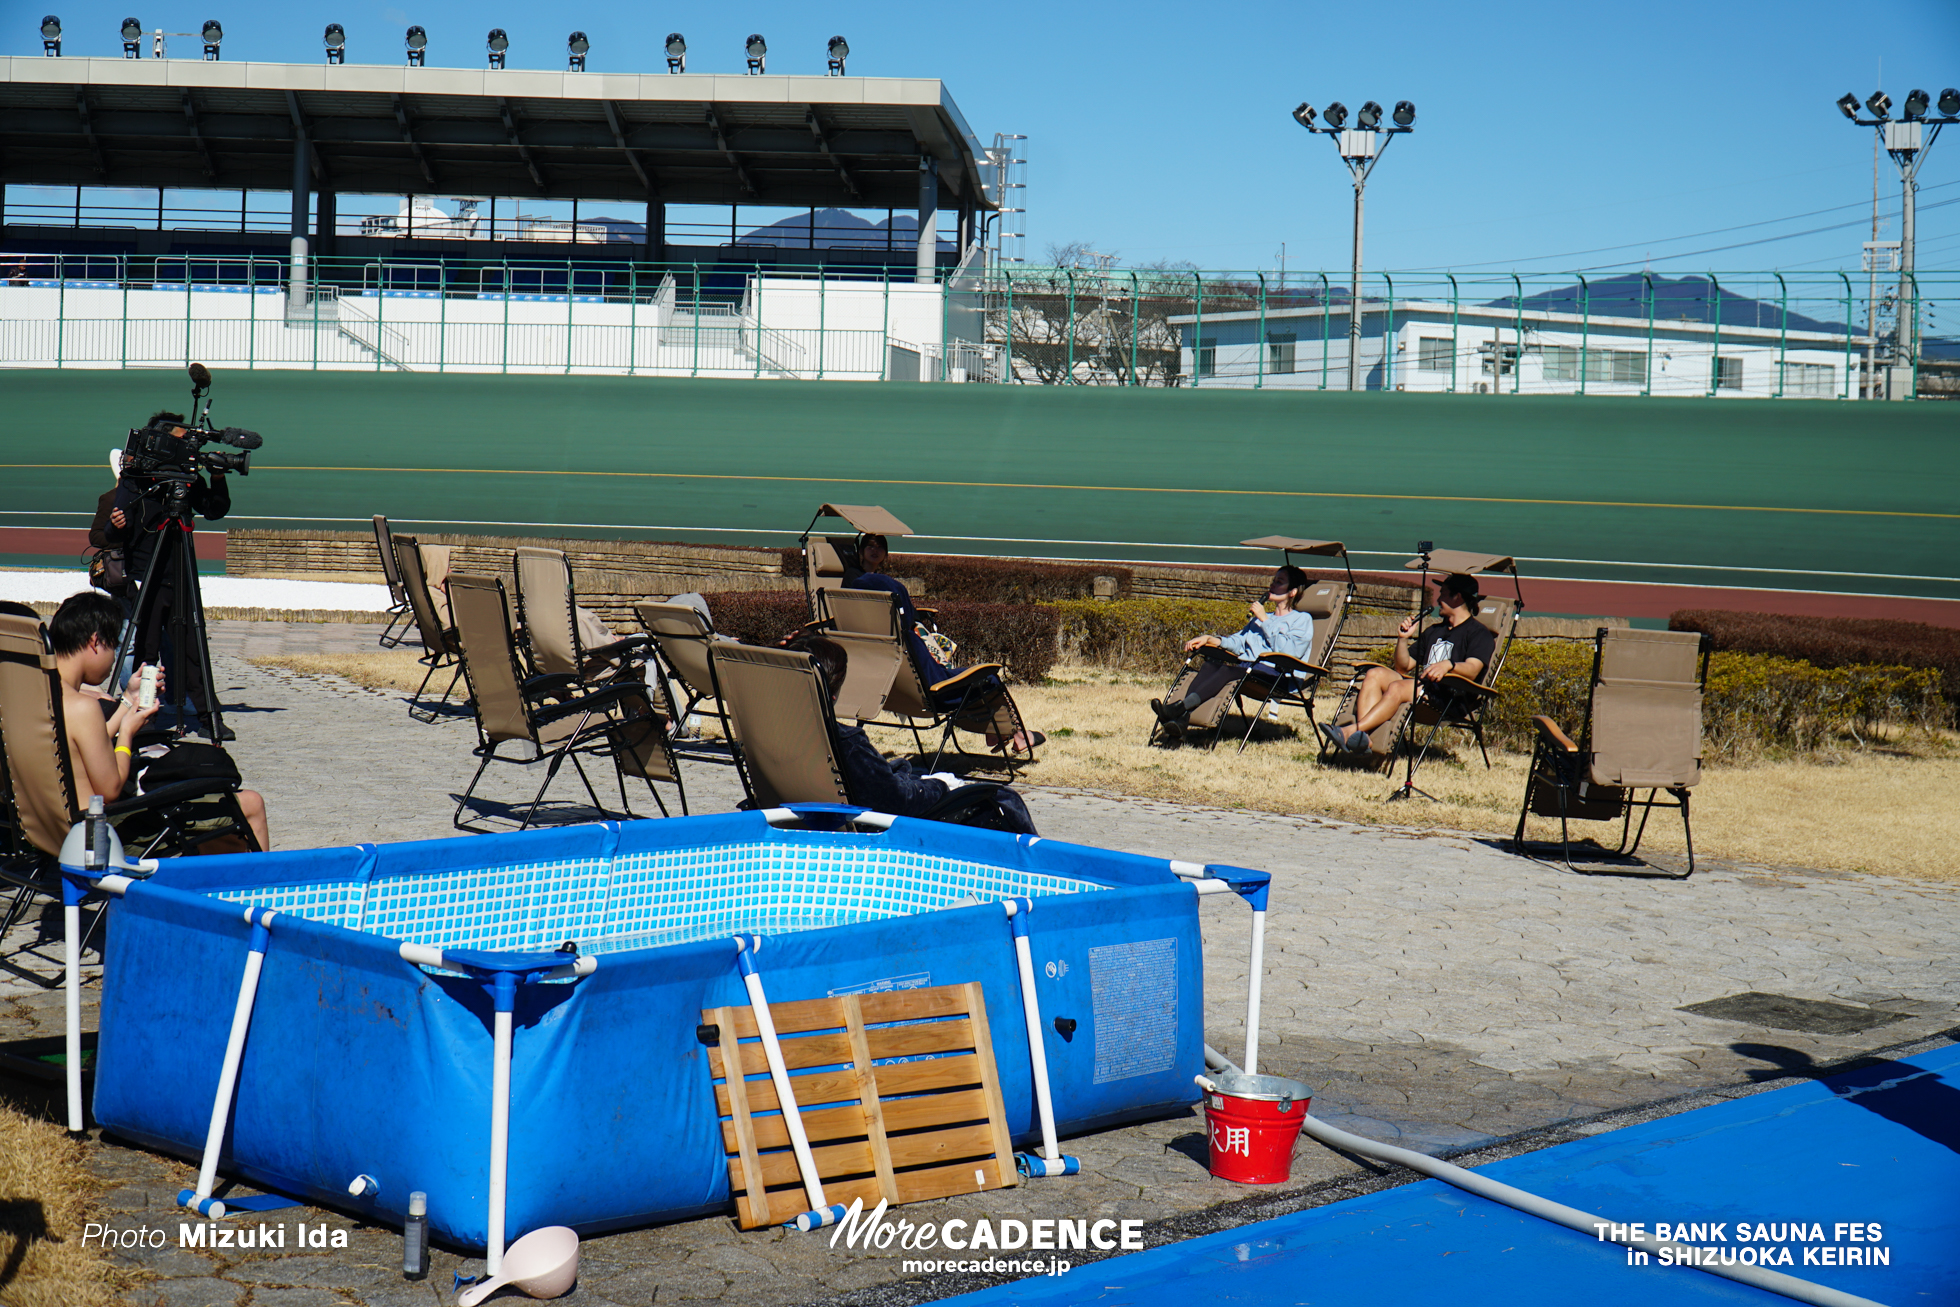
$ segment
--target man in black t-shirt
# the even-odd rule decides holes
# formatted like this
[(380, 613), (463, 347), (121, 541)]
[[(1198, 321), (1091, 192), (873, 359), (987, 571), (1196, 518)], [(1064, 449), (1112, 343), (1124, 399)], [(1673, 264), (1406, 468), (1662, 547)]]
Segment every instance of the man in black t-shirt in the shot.
[(1415, 698), (1419, 688), (1432, 699), (1451, 694), (1449, 677), (1453, 674), (1477, 681), (1496, 653), (1496, 638), (1489, 628), (1476, 620), (1480, 597), (1474, 576), (1453, 573), (1439, 584), (1437, 601), (1442, 620), (1425, 629), (1410, 648), (1417, 620), (1410, 617), (1400, 625), (1392, 669), (1381, 666), (1370, 667), (1359, 685), (1356, 722), (1345, 732), (1336, 725), (1320, 727), (1335, 747), (1358, 753), (1369, 749), (1369, 734)]

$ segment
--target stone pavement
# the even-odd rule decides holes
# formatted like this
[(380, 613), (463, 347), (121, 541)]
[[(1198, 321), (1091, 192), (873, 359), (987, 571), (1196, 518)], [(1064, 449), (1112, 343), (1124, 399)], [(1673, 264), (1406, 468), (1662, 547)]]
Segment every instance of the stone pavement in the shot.
[[(1364, 1135), (1428, 1151), (1490, 1158), (1759, 1087), (1881, 1049), (1948, 1036), (1960, 994), (1960, 889), (1854, 874), (1706, 863), (1690, 881), (1578, 876), (1511, 855), (1475, 837), (1175, 805), (1025, 785), (1044, 835), (1146, 854), (1263, 868), (1276, 876), (1268, 928), (1261, 1070), (1300, 1078), (1316, 1088), (1315, 1115)], [(449, 814), (474, 768), (472, 726), (460, 716), (425, 725), (408, 720), (400, 696), (248, 666), (246, 655), (373, 647), (374, 627), (217, 623), (212, 640), (244, 775), (266, 797), (280, 847), (451, 836)], [(111, 1226), (167, 1230), (167, 1247), (122, 1255), (145, 1279), (129, 1302), (264, 1307), (447, 1302), (450, 1271), (477, 1272), (482, 1262), (439, 1250), (430, 1280), (408, 1284), (399, 1275), (399, 1233), (316, 1208), (271, 1215), (266, 1228), (325, 1225), (350, 1235), (345, 1250), (180, 1251), (173, 1195), (195, 1179), (190, 1165), (101, 1138), (89, 1150)], [(1289, 1185), (1254, 1192), (1207, 1175), (1202, 1119), (1197, 1112), (1071, 1140), (1085, 1174), (932, 1204), (913, 1215), (1142, 1219), (1151, 1245), (1406, 1179), (1303, 1140)], [(990, 1277), (905, 1276), (898, 1251), (849, 1253), (813, 1235), (738, 1232), (721, 1217), (592, 1238), (584, 1244), (582, 1282), (566, 1303), (913, 1303), (980, 1285)], [(1208, 1042), (1241, 1059), (1248, 916), (1236, 898), (1203, 901)], [(1682, 1006), (1751, 991), (1879, 1009), (1895, 1018), (1859, 1034), (1811, 1034), (1686, 1013)], [(0, 1041), (59, 1032), (59, 991), (0, 974)], [(687, 763), (688, 800), (695, 811), (728, 810), (741, 795), (731, 767)], [(59, 944), (26, 927), (5, 942), (8, 956), (44, 976), (58, 973)], [(515, 766), (490, 770), (484, 792), (500, 804), (527, 800), (537, 780)], [(577, 778), (561, 777), (552, 794), (558, 818), (576, 817)], [(0, 1094), (36, 1102), (29, 1083), (0, 1077)]]

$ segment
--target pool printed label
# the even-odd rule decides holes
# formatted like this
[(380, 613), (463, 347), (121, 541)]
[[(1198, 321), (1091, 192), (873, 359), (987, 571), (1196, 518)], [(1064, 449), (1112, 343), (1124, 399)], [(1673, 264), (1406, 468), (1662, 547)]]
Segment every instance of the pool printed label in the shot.
[(888, 977), (827, 990), (827, 997), (891, 992), (931, 987), (931, 972), (920, 972)]
[(1625, 1245), (1627, 1266), (1681, 1266), (1705, 1269), (1742, 1266), (1785, 1267), (1890, 1266), (1891, 1250), (1884, 1242), (1882, 1223), (1876, 1222), (1743, 1221), (1739, 1222), (1594, 1222), (1595, 1238)]
[(1089, 956), (1095, 1037), (1094, 1084), (1167, 1072), (1175, 1067), (1178, 1006), (1177, 940), (1173, 937), (1092, 947)]

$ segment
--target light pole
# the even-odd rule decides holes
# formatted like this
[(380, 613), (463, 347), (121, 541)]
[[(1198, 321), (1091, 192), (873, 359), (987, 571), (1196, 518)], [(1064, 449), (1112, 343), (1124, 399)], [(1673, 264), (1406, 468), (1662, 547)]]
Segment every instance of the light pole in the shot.
[(1361, 330), (1363, 232), (1365, 183), (1393, 135), (1412, 131), (1416, 114), (1412, 102), (1403, 99), (1394, 106), (1392, 127), (1380, 128), (1381, 105), (1369, 100), (1357, 111), (1355, 129), (1345, 130), (1348, 110), (1338, 101), (1328, 105), (1323, 115), (1326, 127), (1315, 127), (1316, 110), (1304, 102), (1293, 111), (1294, 120), (1311, 133), (1327, 134), (1352, 176), (1354, 195), (1352, 262), (1348, 341), (1348, 390), (1360, 390), (1359, 354)]
[[(1876, 91), (1861, 105), (1871, 116), (1861, 118), (1858, 98), (1849, 92), (1836, 102), (1840, 110), (1854, 125), (1874, 127), (1878, 132), (1884, 149), (1899, 168), (1902, 181), (1902, 219), (1898, 293), (1895, 320), (1893, 383), (1898, 381), (1896, 369), (1908, 370), (1907, 387), (1916, 358), (1917, 295), (1913, 274), (1915, 263), (1916, 174), (1944, 125), (1960, 122), (1960, 89), (1949, 87), (1940, 93), (1937, 104), (1938, 116), (1927, 116), (1933, 102), (1927, 92), (1917, 88), (1908, 93), (1899, 120), (1890, 119), (1891, 99), (1882, 90)], [(1888, 394), (1905, 399), (1911, 393), (1899, 394), (1896, 384), (1888, 384)]]

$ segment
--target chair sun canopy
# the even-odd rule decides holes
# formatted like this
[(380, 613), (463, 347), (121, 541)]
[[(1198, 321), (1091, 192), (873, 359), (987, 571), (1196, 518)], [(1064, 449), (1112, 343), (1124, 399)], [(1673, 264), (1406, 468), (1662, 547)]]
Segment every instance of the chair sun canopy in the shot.
[[(1505, 572), (1516, 576), (1517, 570), (1513, 557), (1483, 554), (1468, 551), (1443, 549), (1432, 551), (1428, 559), (1428, 572), (1472, 574), (1483, 572)], [(1423, 570), (1423, 559), (1419, 557), (1408, 560), (1403, 566), (1405, 570)]]
[(1241, 541), (1242, 545), (1248, 547), (1280, 549), (1287, 552), (1331, 556), (1344, 556), (1347, 552), (1342, 542), (1304, 539), (1276, 535)]
[(824, 503), (818, 513), (818, 517), (832, 516), (844, 519), (859, 533), (892, 536), (908, 536), (914, 534), (913, 530), (882, 507)]

